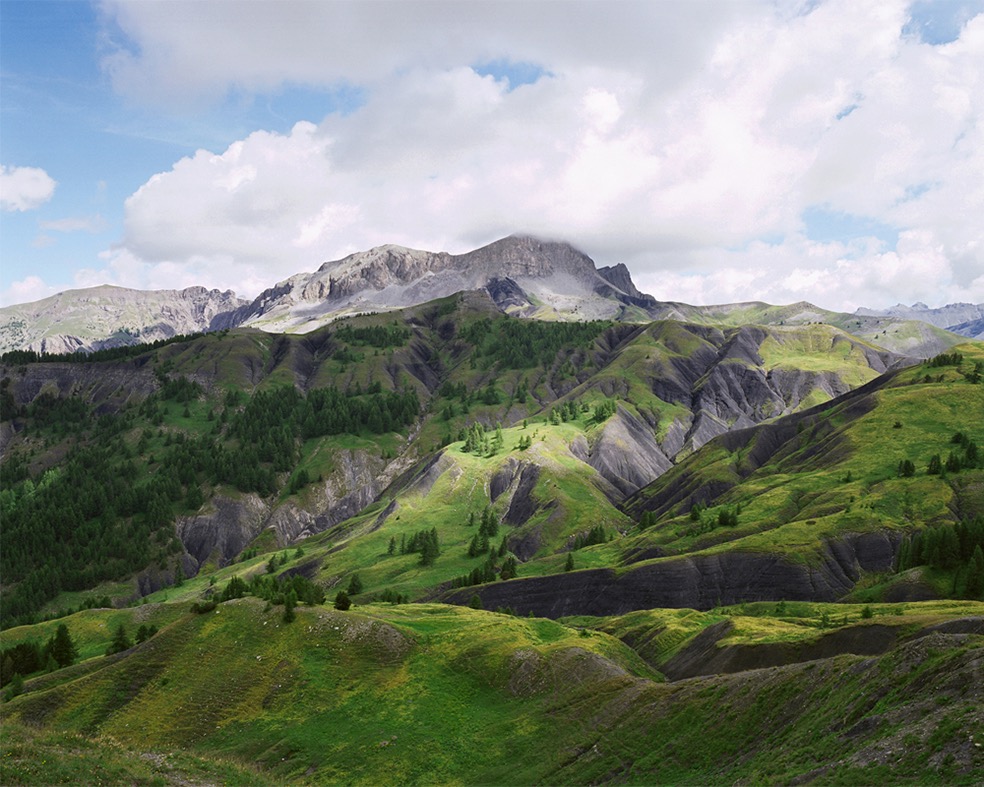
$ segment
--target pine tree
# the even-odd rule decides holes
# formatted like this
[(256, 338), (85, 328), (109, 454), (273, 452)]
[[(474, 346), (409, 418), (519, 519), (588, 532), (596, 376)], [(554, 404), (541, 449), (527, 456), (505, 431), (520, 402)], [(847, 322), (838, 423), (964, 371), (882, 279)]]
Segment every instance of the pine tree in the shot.
[(59, 667), (65, 667), (74, 663), (78, 656), (78, 652), (76, 647), (65, 624), (60, 624), (57, 629), (51, 644), (51, 654), (55, 660)]
[(420, 549), (421, 555), (420, 561), (421, 565), (428, 566), (433, 565), (440, 553), (437, 529), (432, 527), (431, 531), (423, 531), (423, 536)]
[(348, 595), (344, 590), (340, 590), (336, 595), (334, 602), (334, 608), (341, 611), (347, 611), (351, 606), (351, 601)]
[(347, 594), (351, 596), (357, 595), (363, 591), (363, 585), (358, 573), (354, 573), (351, 577), (347, 589)]
[(969, 572), (965, 593), (969, 598), (980, 599), (984, 590), (984, 553), (980, 544), (977, 544), (970, 560), (968, 568)]
[(132, 645), (124, 626), (121, 622), (115, 630), (113, 638), (105, 654), (109, 656), (128, 650)]
[(17, 696), (23, 692), (24, 680), (20, 673), (15, 673), (5, 691), (4, 697), (7, 701)]
[(285, 596), (284, 603), (285, 607), (282, 619), (284, 623), (292, 623), (296, 618), (296, 614), (294, 610), (297, 603), (297, 596), (292, 587)]
[(575, 567), (574, 562), (573, 552), (568, 552), (568, 554), (564, 569), (565, 572), (573, 571)]

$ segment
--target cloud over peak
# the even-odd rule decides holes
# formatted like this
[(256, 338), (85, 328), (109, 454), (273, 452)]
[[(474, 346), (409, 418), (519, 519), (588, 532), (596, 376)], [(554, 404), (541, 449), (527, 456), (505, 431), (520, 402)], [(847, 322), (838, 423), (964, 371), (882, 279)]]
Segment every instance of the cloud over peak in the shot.
[[(105, 63), (119, 91), (148, 103), (289, 89), (292, 84), (360, 87), (359, 105), (297, 123), (286, 133), (255, 131), (219, 152), (199, 151), (151, 179), (127, 200), (124, 239), (106, 261), (147, 277), (178, 269), (209, 272), (208, 287), (258, 286), (382, 242), (458, 253), (515, 231), (568, 239), (603, 264), (626, 262), (642, 285), (659, 297), (701, 300), (816, 300), (835, 309), (897, 300), (984, 299), (984, 248), (979, 216), (984, 214), (984, 15), (965, 14), (953, 39), (933, 45), (914, 33), (907, 2), (867, 4), (832, 0), (809, 4), (596, 2), (189, 3), (107, 2), (104, 7), (122, 39)], [(816, 215), (846, 216), (861, 233), (838, 240), (817, 235)], [(526, 64), (523, 78), (508, 79), (509, 64)], [(927, 275), (918, 284), (907, 278), (906, 265)], [(221, 282), (218, 261), (230, 269)]]

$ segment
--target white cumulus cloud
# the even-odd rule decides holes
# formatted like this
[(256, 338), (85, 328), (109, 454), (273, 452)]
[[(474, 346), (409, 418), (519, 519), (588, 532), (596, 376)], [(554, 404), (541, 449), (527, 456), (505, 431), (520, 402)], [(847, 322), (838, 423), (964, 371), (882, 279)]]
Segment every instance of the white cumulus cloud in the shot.
[[(126, 38), (105, 63), (119, 91), (146, 101), (177, 102), (292, 85), (360, 85), (365, 99), (355, 111), (299, 122), (286, 134), (256, 131), (221, 151), (199, 151), (152, 178), (127, 200), (124, 237), (106, 256), (107, 270), (151, 283), (164, 279), (226, 287), (248, 296), (279, 279), (354, 251), (387, 242), (458, 253), (516, 231), (572, 241), (602, 264), (627, 263), (641, 288), (663, 299), (701, 302), (810, 300), (831, 308), (886, 305), (897, 300), (984, 300), (984, 16), (966, 21), (957, 40), (935, 47), (906, 32), (907, 2), (741, 3), (555, 2), (204, 3), (106, 2), (104, 8)], [(858, 217), (894, 230), (898, 244), (862, 235), (837, 241), (812, 238), (804, 215), (812, 209)], [(471, 66), (494, 61), (537, 64), (540, 78), (518, 86), (477, 73)]]
[(35, 167), (25, 167), (0, 165), (0, 209), (10, 212), (36, 209), (52, 198), (57, 184), (43, 169)]

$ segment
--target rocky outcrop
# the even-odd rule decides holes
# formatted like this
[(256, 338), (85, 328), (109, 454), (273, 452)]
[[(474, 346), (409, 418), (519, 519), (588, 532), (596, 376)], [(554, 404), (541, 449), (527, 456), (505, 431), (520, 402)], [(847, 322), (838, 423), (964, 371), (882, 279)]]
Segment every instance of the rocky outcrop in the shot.
[(274, 505), (254, 494), (233, 498), (219, 495), (212, 500), (205, 511), (193, 516), (179, 517), (176, 523), (176, 534), (195, 565), (190, 574), (196, 573), (199, 566), (209, 561), (224, 565), (234, 560), (239, 553), (264, 531), (270, 530), (277, 545), (285, 545), (323, 531), (354, 515), (375, 501), (403, 466), (400, 462), (387, 463), (377, 456), (364, 451), (339, 451), (335, 456), (335, 470), (311, 489), (308, 509), (302, 508), (293, 498), (280, 505)]
[[(638, 518), (645, 510), (661, 516), (670, 513), (685, 513), (696, 503), (708, 504), (767, 463), (788, 462), (787, 469), (791, 471), (808, 463), (815, 467), (834, 463), (842, 459), (848, 448), (835, 432), (831, 419), (817, 417), (829, 408), (836, 407), (845, 420), (853, 420), (871, 411), (877, 403), (874, 393), (891, 381), (895, 373), (888, 373), (846, 394), (832, 402), (799, 412), (778, 420), (748, 428), (729, 431), (714, 438), (730, 454), (741, 453), (741, 461), (730, 465), (728, 475), (718, 473), (712, 481), (707, 481), (700, 473), (684, 465), (675, 466), (651, 486), (640, 490), (623, 504), (629, 514)], [(801, 436), (805, 431), (809, 436), (809, 447), (802, 451)]]
[(116, 411), (125, 403), (141, 400), (158, 389), (159, 385), (151, 369), (147, 364), (147, 357), (108, 364), (47, 363), (0, 367), (0, 374), (4, 379), (17, 406), (25, 406), (44, 393), (60, 398), (78, 396), (95, 405), (99, 414)]
[(952, 332), (978, 340), (984, 340), (984, 318), (982, 318), (957, 324), (949, 328)]
[(186, 550), (197, 562), (199, 566), (212, 559), (219, 565), (229, 564), (265, 527), (270, 513), (268, 505), (256, 495), (250, 494), (237, 499), (219, 496), (212, 500), (209, 512), (177, 519), (175, 532)]
[(927, 626), (912, 634), (908, 633), (910, 624), (861, 623), (837, 629), (805, 641), (754, 643), (723, 643), (734, 627), (731, 621), (722, 621), (706, 628), (680, 651), (664, 663), (656, 666), (668, 678), (674, 681), (700, 676), (736, 673), (748, 670), (782, 666), (844, 655), (873, 656), (885, 653), (902, 643), (937, 634), (951, 635), (984, 634), (984, 617), (970, 616)]
[(590, 451), (586, 461), (618, 490), (620, 500), (633, 493), (667, 471), (672, 465), (671, 460), (666, 456), (651, 427), (620, 406), (615, 415), (609, 418)]
[(861, 655), (879, 655), (888, 651), (898, 643), (898, 627), (880, 624), (861, 625), (837, 629), (814, 640), (804, 642), (752, 644), (719, 644), (732, 629), (731, 621), (723, 621), (707, 628), (682, 650), (659, 668), (672, 681), (706, 675), (735, 673), (753, 669), (782, 666), (846, 654)]
[(494, 277), (487, 282), (485, 288), (492, 300), (501, 311), (512, 314), (525, 314), (534, 311), (535, 307), (521, 287), (514, 281), (507, 277), (502, 278)]
[(853, 535), (825, 544), (820, 553), (797, 561), (777, 554), (740, 552), (689, 555), (636, 564), (626, 570), (595, 569), (499, 582), (445, 594), (444, 601), (466, 605), (476, 592), (487, 609), (510, 607), (518, 613), (554, 618), (576, 615), (617, 615), (636, 610), (659, 607), (705, 609), (744, 602), (776, 600), (834, 601), (848, 594), (863, 573), (889, 570), (901, 540), (901, 534), (877, 532)]

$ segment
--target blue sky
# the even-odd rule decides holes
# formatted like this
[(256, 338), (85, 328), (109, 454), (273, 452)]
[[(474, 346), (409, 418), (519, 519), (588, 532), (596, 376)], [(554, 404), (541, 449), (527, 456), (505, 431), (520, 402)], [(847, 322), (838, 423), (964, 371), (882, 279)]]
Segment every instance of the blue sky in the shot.
[(701, 303), (808, 300), (829, 308), (984, 300), (984, 0), (944, 2), (616, 2), (331, 2), (0, 1), (0, 305), (35, 300), (61, 290), (105, 283), (144, 288), (208, 285), (250, 297), (288, 276), (383, 242), (459, 253), (517, 231), (571, 241), (601, 264), (627, 263), (639, 287), (661, 299)]

